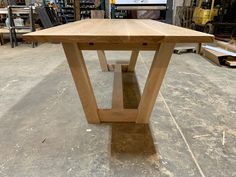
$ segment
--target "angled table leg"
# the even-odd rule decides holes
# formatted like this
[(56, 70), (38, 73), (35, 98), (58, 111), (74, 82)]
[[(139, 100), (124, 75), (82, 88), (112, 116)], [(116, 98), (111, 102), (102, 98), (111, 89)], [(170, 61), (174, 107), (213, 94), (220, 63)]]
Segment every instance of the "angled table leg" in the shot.
[(100, 121), (98, 113), (98, 109), (96, 101), (90, 81), (88, 73), (82, 53), (82, 52), (79, 48), (78, 44), (74, 43), (63, 43), (63, 46), (67, 59), (73, 78), (83, 107), (87, 120), (90, 123), (100, 123)]
[(139, 105), (138, 109), (138, 113), (136, 121), (136, 123), (148, 123), (152, 111), (162, 83), (165, 74), (175, 45), (175, 43), (162, 43), (159, 49), (159, 51), (156, 51), (150, 70), (148, 76), (142, 96)]
[(135, 68), (136, 63), (138, 58), (139, 52), (138, 50), (133, 50), (131, 54), (131, 57), (129, 62), (128, 69), (129, 72), (133, 72)]
[(108, 70), (107, 60), (105, 54), (104, 50), (98, 50), (97, 52), (100, 64), (101, 68), (103, 72), (107, 72)]

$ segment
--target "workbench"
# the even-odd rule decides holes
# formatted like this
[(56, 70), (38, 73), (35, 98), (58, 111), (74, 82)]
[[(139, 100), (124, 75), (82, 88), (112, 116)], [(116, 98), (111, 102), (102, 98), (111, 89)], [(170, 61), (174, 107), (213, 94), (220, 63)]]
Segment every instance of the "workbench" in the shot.
[[(88, 20), (84, 20), (31, 33), (25, 34), (24, 39), (29, 41), (46, 42), (61, 42), (70, 68), (88, 123), (115, 122), (125, 122), (148, 123), (152, 111), (172, 54), (174, 48), (176, 43), (194, 43), (213, 42), (215, 36), (207, 34), (179, 27), (151, 20), (139, 20), (133, 19), (125, 20), (103, 19), (92, 19)], [(82, 50), (97, 50), (101, 67), (104, 72), (114, 72), (114, 76), (112, 102), (112, 109), (106, 109), (98, 108), (89, 76), (82, 52)], [(138, 56), (139, 50), (153, 50), (155, 53), (145, 86), (139, 102), (135, 108), (125, 108), (123, 96), (126, 94), (123, 91), (124, 84), (122, 75), (126, 73), (130, 73), (135, 75), (135, 66)], [(131, 50), (132, 52), (129, 62), (127, 64), (117, 63), (110, 65), (107, 62), (104, 50)]]

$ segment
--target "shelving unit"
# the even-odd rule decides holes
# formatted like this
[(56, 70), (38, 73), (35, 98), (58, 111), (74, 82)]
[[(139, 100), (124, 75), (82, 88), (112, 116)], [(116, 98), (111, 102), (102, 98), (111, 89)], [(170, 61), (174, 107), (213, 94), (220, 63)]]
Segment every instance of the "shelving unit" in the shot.
[(67, 23), (75, 21), (75, 19), (74, 0), (57, 0), (57, 3), (59, 7), (58, 16), (61, 20), (62, 23)]
[[(17, 38), (17, 32), (26, 33), (35, 31), (34, 19), (33, 18), (34, 11), (33, 6), (28, 6), (30, 7), (24, 6), (18, 6), (14, 5), (12, 6), (8, 6), (7, 11), (9, 13), (7, 13), (9, 21), (9, 26), (8, 26), (10, 38), (11, 47), (13, 48), (18, 45)], [(22, 13), (19, 19), (21, 19), (22, 20), (22, 24), (18, 25), (20, 24), (17, 25), (15, 21), (19, 16), (20, 13)], [(29, 19), (29, 23), (28, 25), (24, 24), (25, 23), (23, 22), (27, 20), (25, 19)], [(37, 44), (33, 42), (31, 47), (35, 47), (36, 45)], [(23, 20), (24, 18), (25, 20)]]
[(80, 19), (84, 19), (91, 18), (91, 10), (95, 10), (96, 8), (95, 2), (92, 0), (80, 0)]

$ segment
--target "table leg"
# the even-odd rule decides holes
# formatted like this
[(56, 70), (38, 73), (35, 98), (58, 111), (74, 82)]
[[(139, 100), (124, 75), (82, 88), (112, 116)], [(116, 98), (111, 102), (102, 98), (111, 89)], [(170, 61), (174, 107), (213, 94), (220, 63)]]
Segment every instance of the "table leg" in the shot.
[(173, 51), (175, 46), (175, 43), (162, 43), (159, 49), (159, 51), (156, 51), (150, 70), (148, 76), (142, 96), (139, 104), (137, 117), (136, 122), (137, 123), (148, 123), (152, 111), (160, 88), (170, 60)]
[(63, 43), (63, 46), (67, 59), (73, 78), (83, 107), (87, 120), (90, 123), (100, 123), (100, 121), (98, 113), (98, 109), (95, 97), (93, 91), (92, 85), (91, 85), (88, 73), (83, 56), (82, 52), (79, 48), (78, 44), (74, 43)]
[(202, 43), (198, 43), (197, 50), (197, 54), (201, 54), (202, 47)]
[(130, 61), (129, 60), (128, 70), (129, 72), (133, 72), (134, 71), (137, 60), (139, 53), (139, 51), (134, 51), (136, 50), (132, 51)]
[(108, 70), (107, 60), (105, 54), (104, 50), (98, 50), (97, 52), (100, 64), (101, 68), (103, 72), (107, 72)]
[(3, 34), (0, 33), (0, 44), (3, 45), (4, 43)]

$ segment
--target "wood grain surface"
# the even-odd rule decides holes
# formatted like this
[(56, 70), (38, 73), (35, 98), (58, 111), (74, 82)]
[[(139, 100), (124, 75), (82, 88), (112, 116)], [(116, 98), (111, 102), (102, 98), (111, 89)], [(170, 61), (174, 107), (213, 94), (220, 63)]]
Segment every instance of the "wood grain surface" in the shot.
[(22, 37), (27, 41), (50, 42), (61, 42), (68, 43), (68, 42), (85, 43), (104, 43), (158, 43), (162, 42), (189, 43), (213, 42), (214, 36), (212, 35), (188, 29), (175, 26), (152, 20), (130, 19), (88, 19), (54, 27), (36, 32), (26, 34)]

